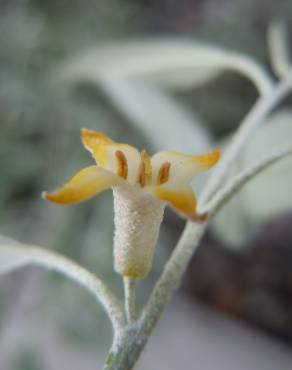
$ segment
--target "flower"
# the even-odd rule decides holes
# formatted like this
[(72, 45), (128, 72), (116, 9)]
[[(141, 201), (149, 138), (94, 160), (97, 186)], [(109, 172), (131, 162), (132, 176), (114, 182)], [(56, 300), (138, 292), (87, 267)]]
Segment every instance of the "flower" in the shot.
[(116, 271), (125, 276), (138, 279), (144, 278), (151, 268), (153, 256), (165, 207), (167, 204), (182, 216), (192, 220), (199, 220), (196, 210), (196, 200), (194, 192), (189, 184), (193, 176), (209, 169), (217, 163), (220, 157), (220, 152), (217, 148), (208, 154), (197, 156), (187, 155), (172, 151), (161, 151), (150, 157), (145, 150), (139, 151), (135, 148), (127, 144), (115, 142), (101, 133), (82, 128), (81, 133), (82, 142), (86, 149), (90, 151), (97, 164), (83, 169), (79, 172), (66, 184), (53, 193), (43, 192), (43, 198), (52, 202), (63, 205), (71, 204), (84, 201), (96, 195), (109, 188), (113, 188), (115, 215), (114, 258)]

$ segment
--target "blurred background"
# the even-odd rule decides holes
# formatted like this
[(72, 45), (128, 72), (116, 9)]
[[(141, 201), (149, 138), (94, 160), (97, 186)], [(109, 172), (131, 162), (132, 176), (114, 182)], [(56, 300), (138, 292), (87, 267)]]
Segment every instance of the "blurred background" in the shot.
[[(77, 261), (109, 282), (118, 295), (122, 297), (122, 284), (112, 267), (113, 212), (111, 191), (89, 202), (65, 208), (43, 202), (40, 197), (41, 190), (52, 190), (92, 161), (80, 142), (79, 132), (82, 127), (99, 130), (118, 141), (125, 141), (152, 153), (160, 149), (173, 149), (196, 153), (218, 145), (222, 146), (256, 100), (258, 93), (253, 83), (242, 75), (225, 67), (207, 66), (220, 48), (255, 58), (273, 76), (267, 36), (272, 23), (279, 20), (289, 23), (292, 17), (292, 1), (257, 0), (180, 0), (0, 0), (0, 233), (28, 243), (37, 244), (62, 253)], [(186, 274), (180, 291), (159, 325), (137, 369), (176, 369), (181, 367), (207, 369), (291, 369), (292, 319), (292, 159), (277, 166), (249, 185), (222, 213), (208, 231)], [(34, 268), (27, 268), (0, 277), (0, 370), (100, 369), (111, 339), (111, 329), (105, 315), (90, 296), (61, 276)], [(287, 98), (255, 134), (242, 155), (241, 165), (292, 137), (291, 99)], [(182, 230), (184, 222), (168, 209), (162, 230), (153, 270), (147, 281), (139, 283), (139, 302), (144, 302)], [(177, 55), (193, 58), (200, 65), (181, 67), (172, 63)], [(149, 72), (151, 60), (165, 59), (156, 73)], [(194, 185), (200, 190), (204, 179)]]

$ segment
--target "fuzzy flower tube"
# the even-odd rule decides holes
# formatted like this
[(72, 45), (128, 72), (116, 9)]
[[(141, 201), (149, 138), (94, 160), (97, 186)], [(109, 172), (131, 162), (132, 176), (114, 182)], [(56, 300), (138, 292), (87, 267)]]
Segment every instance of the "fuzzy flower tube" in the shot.
[(196, 211), (196, 197), (190, 185), (191, 178), (196, 175), (213, 167), (219, 161), (220, 153), (217, 148), (209, 154), (196, 156), (187, 155), (172, 151), (161, 151), (150, 157), (145, 150), (139, 151), (128, 144), (116, 143), (101, 133), (82, 128), (81, 133), (82, 142), (86, 149), (90, 151), (97, 164), (86, 168), (77, 173), (69, 182), (53, 193), (43, 192), (44, 199), (62, 205), (66, 205), (84, 201), (110, 188), (113, 188), (115, 217), (114, 258), (115, 270), (124, 277), (132, 279), (141, 279), (146, 277), (150, 271), (165, 207), (168, 205), (185, 218), (195, 221), (200, 221), (205, 215), (198, 215)]

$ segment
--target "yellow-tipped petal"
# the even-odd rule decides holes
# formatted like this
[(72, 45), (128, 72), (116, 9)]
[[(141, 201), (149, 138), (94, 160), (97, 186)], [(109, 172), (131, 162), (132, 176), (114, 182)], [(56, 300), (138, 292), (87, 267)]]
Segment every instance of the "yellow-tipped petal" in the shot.
[(176, 212), (185, 217), (192, 219), (196, 219), (196, 198), (194, 193), (191, 187), (187, 185), (181, 186), (174, 186), (169, 184), (167, 185), (153, 186), (147, 187), (144, 189), (162, 201), (167, 202)]
[(112, 140), (103, 134), (97, 131), (90, 130), (85, 128), (84, 128), (82, 129), (81, 130), (81, 137), (84, 147), (92, 153), (97, 146), (103, 144), (103, 145), (115, 143)]
[(217, 148), (215, 149), (209, 153), (203, 155), (195, 156), (194, 156), (192, 160), (194, 164), (198, 165), (201, 169), (200, 171), (206, 171), (211, 168), (219, 161), (220, 157), (221, 154), (220, 149)]
[(94, 131), (86, 129), (81, 129), (81, 135), (83, 144), (92, 154), (99, 167), (104, 168), (116, 174), (120, 174), (120, 159), (123, 155), (128, 168), (127, 177), (123, 176), (126, 174), (124, 171), (122, 177), (129, 181), (133, 185), (137, 180), (138, 169), (140, 164), (141, 159), (140, 154), (137, 149), (127, 144), (121, 143), (116, 143), (106, 136), (99, 132)]
[(185, 183), (190, 181), (195, 174), (206, 171), (215, 165), (218, 161), (220, 157), (220, 149), (216, 149), (211, 152), (205, 155), (194, 156), (190, 155), (186, 155), (178, 152), (172, 151), (164, 151), (156, 153), (151, 159), (153, 171), (153, 178), (154, 184), (158, 184), (156, 179), (159, 179), (159, 173), (166, 162), (170, 164), (169, 171), (169, 183)]
[(112, 172), (116, 173), (117, 164), (116, 164), (114, 152), (109, 146), (111, 144), (115, 144), (112, 140), (103, 134), (99, 132), (83, 128), (81, 131), (81, 136), (82, 142), (84, 146), (93, 156), (99, 166), (107, 169)]
[(58, 204), (65, 205), (76, 203), (86, 200), (113, 186), (118, 184), (123, 181), (120, 177), (110, 172), (96, 166), (91, 166), (83, 169), (79, 172), (66, 184), (62, 187), (56, 191), (51, 193), (45, 192), (44, 191), (42, 195), (44, 199)]

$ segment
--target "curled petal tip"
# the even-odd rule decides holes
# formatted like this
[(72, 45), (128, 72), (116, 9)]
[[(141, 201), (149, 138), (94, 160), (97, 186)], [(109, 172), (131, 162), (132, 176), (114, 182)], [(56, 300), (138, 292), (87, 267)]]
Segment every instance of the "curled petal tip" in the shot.
[(67, 204), (67, 203), (64, 197), (60, 197), (57, 191), (52, 193), (46, 192), (48, 191), (43, 191), (41, 194), (41, 196), (43, 200), (52, 202), (58, 204)]
[(221, 156), (221, 150), (219, 148), (215, 148), (213, 151), (214, 163), (214, 165), (220, 160)]
[(92, 152), (96, 145), (107, 144), (112, 144), (113, 142), (110, 138), (100, 132), (92, 130), (85, 128), (81, 128), (81, 133), (80, 131), (82, 141), (85, 148)]
[(194, 161), (199, 164), (206, 170), (213, 167), (219, 161), (221, 156), (221, 152), (219, 148), (217, 148), (215, 149), (209, 153), (204, 155), (201, 155), (194, 157)]
[(46, 192), (48, 191), (43, 191), (41, 194), (42, 199), (46, 201), (54, 202), (55, 203), (61, 204), (65, 203), (64, 204), (66, 203), (61, 200), (63, 199), (59, 199), (58, 194), (57, 192), (52, 193)]
[(88, 129), (84, 127), (83, 126), (80, 130), (81, 134), (94, 134), (96, 131)]

